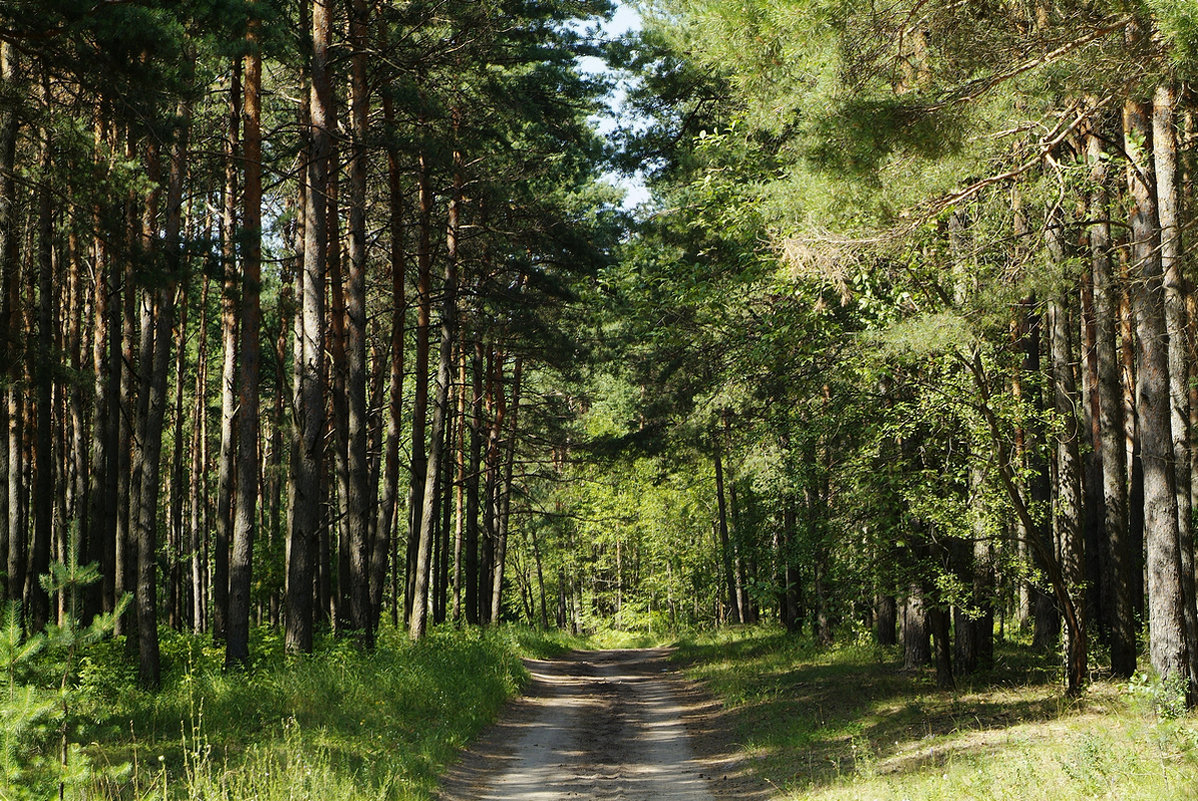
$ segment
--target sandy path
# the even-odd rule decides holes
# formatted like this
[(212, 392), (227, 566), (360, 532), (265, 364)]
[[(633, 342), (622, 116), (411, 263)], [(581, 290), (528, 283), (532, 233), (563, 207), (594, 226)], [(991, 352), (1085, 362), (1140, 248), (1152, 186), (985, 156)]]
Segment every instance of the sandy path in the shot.
[(707, 779), (712, 777), (713, 761), (696, 758), (683, 718), (694, 711), (686, 687), (667, 664), (665, 649), (579, 652), (559, 660), (527, 662), (534, 679), (524, 699), (506, 711), (500, 722), (466, 753), (446, 777), (440, 798), (444, 801), (559, 801), (565, 799), (593, 799), (597, 801), (714, 801), (728, 794), (713, 794)]

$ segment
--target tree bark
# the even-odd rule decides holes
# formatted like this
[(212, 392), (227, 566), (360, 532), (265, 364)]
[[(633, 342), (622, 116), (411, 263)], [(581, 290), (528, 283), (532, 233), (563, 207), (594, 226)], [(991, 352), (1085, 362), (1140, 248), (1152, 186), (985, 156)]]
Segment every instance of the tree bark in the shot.
[[(18, 328), (15, 315), (15, 298), (20, 268), (18, 262), (17, 211), (19, 188), (15, 176), (16, 147), (20, 122), (16, 108), (5, 106), (0, 112), (0, 375), (10, 387), (0, 399), (0, 525), (0, 564), (6, 569), (0, 583), (0, 598), (21, 601), (22, 582), (12, 570), (16, 566), (10, 558), (22, 536), (10, 507), (11, 455), (15, 442), (10, 437), (11, 416), (18, 371), (14, 368), (18, 346)], [(16, 49), (12, 42), (0, 42), (0, 83), (6, 91), (15, 91), (19, 75), (19, 63)]]
[(466, 489), (464, 561), (466, 618), (468, 623), (478, 624), (481, 618), (479, 606), (480, 590), (479, 525), (480, 483), (482, 475), (484, 368), (483, 346), (480, 340), (476, 339), (473, 344), (470, 427), (469, 464)]
[(416, 569), (424, 510), (422, 506), (427, 474), (426, 443), (431, 306), (431, 219), (433, 195), (426, 154), (419, 155), (418, 176), (419, 210), (417, 250), (417, 317), (415, 362), (414, 369), (415, 384), (412, 413), (411, 462), (408, 511), (408, 536), (405, 608), (410, 622), (417, 579)]
[(302, 345), (297, 348), (299, 384), (297, 407), (299, 438), (293, 489), (293, 510), (288, 542), (289, 549), (287, 594), (285, 606), (286, 648), (293, 652), (311, 652), (313, 644), (313, 584), (316, 541), (320, 524), (321, 472), (323, 461), (324, 405), (322, 380), (324, 289), (324, 261), (327, 244), (327, 212), (326, 197), (331, 147), (331, 90), (328, 74), (328, 54), (331, 26), (329, 0), (313, 0), (312, 11), (313, 49), (310, 62), (309, 123), (309, 146), (304, 197), (304, 261), (297, 282), (302, 281)]
[[(31, 630), (37, 632), (44, 628), (50, 617), (50, 597), (39, 578), (49, 570), (51, 543), (53, 504), (55, 488), (52, 456), (53, 382), (52, 364), (56, 313), (52, 258), (53, 216), (51, 177), (52, 171), (52, 148), (49, 128), (43, 128), (40, 138), (41, 181), (37, 189), (37, 235), (36, 258), (38, 295), (37, 312), (37, 342), (33, 373), (35, 385), (36, 443), (34, 467), (36, 478), (33, 501), (33, 537), (29, 554), (29, 570), (25, 577), (27, 603)], [(43, 87), (43, 101), (49, 105), (48, 78)]]
[(903, 605), (901, 630), (904, 654), (904, 670), (913, 670), (928, 663), (931, 659), (931, 647), (926, 606), (923, 589), (918, 583), (912, 583), (908, 589), (908, 593)]
[[(139, 659), (139, 674), (143, 686), (157, 687), (160, 682), (159, 649), (157, 622), (157, 516), (160, 492), (161, 456), (171, 352), (175, 293), (181, 258), (180, 241), (184, 183), (186, 175), (187, 129), (185, 124), (180, 129), (172, 149), (168, 180), (164, 233), (160, 244), (166, 276), (157, 289), (146, 288), (143, 304), (153, 307), (151, 360), (142, 362), (146, 415), (142, 449), (142, 474), (138, 520), (138, 562), (137, 601)], [(156, 240), (156, 225), (145, 227), (148, 247)], [(182, 103), (179, 115), (186, 121), (190, 116), (190, 105)], [(153, 217), (147, 208), (147, 218), (152, 221)]]
[(1157, 206), (1160, 226), (1160, 258), (1163, 277), (1165, 330), (1168, 337), (1167, 353), (1169, 376), (1170, 426), (1175, 467), (1175, 482), (1181, 578), (1185, 621), (1194, 681), (1198, 684), (1198, 609), (1195, 605), (1194, 557), (1191, 497), (1190, 415), (1186, 340), (1187, 320), (1185, 279), (1182, 274), (1183, 252), (1175, 111), (1177, 103), (1176, 90), (1167, 83), (1157, 87), (1154, 100), (1152, 135)]
[(1096, 337), (1095, 344), (1098, 367), (1099, 420), (1104, 504), (1103, 536), (1100, 557), (1103, 580), (1103, 607), (1113, 673), (1121, 677), (1130, 677), (1136, 670), (1135, 617), (1131, 593), (1131, 570), (1134, 560), (1129, 558), (1127, 523), (1127, 478), (1124, 416), (1119, 357), (1116, 345), (1116, 331), (1119, 303), (1112, 263), (1112, 250), (1107, 183), (1108, 162), (1103, 149), (1103, 139), (1096, 132), (1087, 136), (1087, 155), (1091, 170), (1092, 188), (1089, 199), (1089, 219), (1096, 221), (1089, 229)]
[[(444, 280), (441, 331), (435, 401), (428, 459), (425, 469), (423, 498), (419, 507), (421, 511), (415, 566), (413, 597), (409, 622), (409, 636), (414, 640), (420, 639), (425, 635), (429, 602), (428, 591), (436, 508), (435, 500), (441, 475), (446, 425), (449, 417), (448, 401), (453, 363), (452, 352), (456, 333), (457, 305), (456, 208), (461, 198), (455, 193), (450, 214), (450, 244), (447, 254)], [(425, 187), (428, 173), (422, 168), (422, 218), (424, 214)], [(422, 287), (422, 299), (428, 296), (428, 287)]]
[(367, 324), (366, 315), (366, 186), (367, 182), (366, 141), (368, 134), (369, 92), (366, 71), (368, 8), (365, 0), (350, 0), (350, 33), (352, 54), (350, 115), (351, 131), (349, 222), (349, 266), (346, 299), (347, 323), (348, 461), (347, 518), (349, 557), (349, 583), (349, 624), (359, 635), (361, 643), (368, 648), (374, 646), (370, 609), (370, 518), (376, 498), (372, 489), (367, 451), (368, 429), (366, 375)]
[(237, 300), (238, 296), (237, 243), (240, 234), (237, 225), (237, 164), (240, 158), (240, 133), (242, 94), (242, 61), (234, 58), (231, 71), (222, 224), (222, 256), (224, 277), (221, 300), (221, 327), (223, 354), (221, 378), (221, 421), (217, 484), (217, 512), (212, 554), (213, 576), (212, 600), (213, 622), (212, 633), (215, 641), (223, 642), (226, 636), (229, 608), (229, 552), (232, 536), (236, 446), (235, 436), (236, 416)]
[[(392, 324), (390, 339), (389, 407), (384, 460), (383, 485), (371, 561), (371, 604), (373, 612), (373, 625), (377, 627), (381, 616), (383, 590), (386, 576), (388, 559), (391, 551), (399, 488), (399, 441), (401, 436), (404, 368), (404, 327), (407, 310), (403, 245), (403, 199), (398, 150), (393, 146), (388, 148), (388, 190), (390, 206), (389, 234), (390, 239), (391, 301)], [(394, 109), (389, 95), (383, 94), (384, 119), (389, 131), (395, 126)], [(400, 599), (392, 598), (392, 604), (398, 604)]]
[(203, 544), (207, 529), (207, 503), (208, 435), (206, 402), (208, 382), (208, 300), (210, 284), (206, 276), (201, 275), (202, 286), (200, 298), (200, 324), (197, 343), (197, 357), (193, 417), (189, 550), (192, 590), (192, 628), (195, 633), (207, 631), (207, 607), (206, 600), (207, 566)]
[(260, 22), (251, 7), (246, 36), (247, 52), (244, 62), (245, 83), (242, 154), (244, 175), (243, 238), (242, 272), (240, 286), (241, 369), (238, 393), (238, 430), (236, 492), (229, 576), (229, 603), (225, 666), (247, 663), (249, 658), (249, 631), (253, 552), (257, 520), (260, 427), (259, 417), (261, 245), (261, 56), (258, 48)]
[(1182, 585), (1173, 446), (1170, 423), (1169, 378), (1161, 263), (1159, 255), (1160, 229), (1154, 192), (1152, 166), (1143, 146), (1152, 140), (1146, 105), (1130, 99), (1124, 106), (1125, 149), (1130, 155), (1128, 178), (1129, 186), (1132, 266), (1138, 279), (1133, 301), (1139, 349), (1137, 378), (1139, 401), (1138, 429), (1144, 476), (1144, 522), (1147, 551), (1150, 651), (1152, 665), (1164, 679), (1178, 674), (1193, 682), (1186, 632), (1185, 601)]
[[(1049, 303), (1050, 336), (1055, 409), (1060, 425), (1054, 445), (1057, 484), (1054, 524), (1060, 549), (1061, 568), (1076, 611), (1076, 625), (1067, 629), (1065, 646), (1067, 691), (1071, 694), (1081, 693), (1088, 677), (1085, 608), (1083, 596), (1084, 576), (1081, 481), (1081, 468), (1078, 440), (1080, 435), (1075, 410), (1079, 404), (1074, 377), (1069, 317), (1064, 301), (1057, 300)], [(1059, 243), (1048, 246), (1056, 259), (1063, 256)], [(1048, 235), (1055, 239), (1055, 231)]]
[(513, 372), (513, 385), (508, 427), (503, 481), (500, 488), (499, 513), (496, 529), (497, 533), (495, 552), (490, 621), (499, 624), (502, 610), (502, 591), (507, 549), (516, 440), (518, 432), (518, 415), (521, 398), (521, 388), (523, 369), (523, 358), (517, 355)]

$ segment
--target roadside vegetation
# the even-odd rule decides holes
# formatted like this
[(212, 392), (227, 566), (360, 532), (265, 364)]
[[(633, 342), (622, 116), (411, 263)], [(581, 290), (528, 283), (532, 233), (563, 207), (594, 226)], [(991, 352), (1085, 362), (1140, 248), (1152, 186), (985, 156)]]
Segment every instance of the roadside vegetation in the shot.
[[(528, 680), (520, 657), (552, 657), (576, 648), (651, 647), (669, 642), (670, 634), (605, 630), (586, 637), (516, 626), (487, 629), (437, 627), (418, 643), (385, 626), (373, 653), (362, 652), (351, 640), (325, 636), (311, 656), (287, 657), (279, 634), (268, 627), (254, 630), (254, 660), (242, 670), (225, 671), (222, 650), (202, 636), (172, 633), (163, 640), (164, 685), (156, 694), (141, 689), (123, 637), (84, 644), (71, 656), (64, 633), (54, 631), (33, 650), (5, 650), (0, 799), (37, 799), (58, 796), (94, 799), (431, 799), (440, 774)], [(1184, 695), (1143, 672), (1127, 682), (1096, 675), (1079, 698), (1064, 694), (1058, 655), (1017, 639), (998, 640), (993, 669), (957, 677), (955, 688), (938, 688), (933, 666), (904, 671), (901, 648), (880, 646), (865, 634), (828, 647), (771, 625), (677, 635), (675, 662), (726, 706), (733, 739), (754, 775), (777, 789), (773, 798), (804, 801), (948, 799), (1185, 799), (1198, 797), (1198, 719), (1186, 711)]]
[(688, 675), (700, 681), (731, 710), (732, 736), (743, 748), (753, 774), (778, 788), (778, 798), (808, 801), (1005, 799), (1012, 801), (1091, 799), (1189, 799), (1198, 797), (1198, 719), (1184, 711), (1184, 699), (1144, 673), (1124, 682), (1095, 676), (1084, 695), (1072, 699), (1062, 693), (1057, 655), (1036, 653), (1025, 642), (999, 642), (994, 669), (958, 678), (957, 688), (939, 689), (932, 669), (903, 671), (900, 650), (876, 645), (867, 638), (827, 648), (769, 627), (727, 630), (683, 639), (675, 656)]
[[(201, 636), (171, 633), (163, 639), (163, 686), (156, 694), (138, 688), (135, 664), (126, 657), (123, 637), (88, 646), (67, 683), (73, 690), (60, 690), (61, 655), (48, 648), (12, 666), (2, 725), (7, 762), (0, 774), (0, 800), (57, 798), (60, 781), (66, 798), (135, 799), (420, 799), (430, 798), (440, 771), (456, 752), (487, 724), (528, 679), (521, 656), (552, 656), (582, 643), (565, 635), (505, 626), (495, 630), (437, 628), (419, 643), (410, 642), (401, 632), (385, 627), (373, 653), (362, 652), (349, 640), (325, 637), (311, 656), (285, 657), (282, 638), (270, 628), (254, 632), (255, 659), (242, 670), (224, 671), (222, 650)], [(66, 732), (67, 759), (62, 761), (62, 733)], [(33, 716), (16, 714), (19, 700)]]

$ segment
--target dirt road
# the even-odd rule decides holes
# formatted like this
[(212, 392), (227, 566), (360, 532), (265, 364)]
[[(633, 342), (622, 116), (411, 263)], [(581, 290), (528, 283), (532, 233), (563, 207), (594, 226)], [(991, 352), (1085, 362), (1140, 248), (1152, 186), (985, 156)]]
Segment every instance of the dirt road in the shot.
[(441, 801), (559, 801), (563, 799), (591, 799), (595, 801), (710, 801), (766, 797), (742, 777), (733, 749), (718, 725), (718, 708), (668, 666), (665, 649), (578, 652), (560, 660), (527, 662), (534, 679), (524, 698), (507, 709), (501, 720), (464, 754), (443, 782)]

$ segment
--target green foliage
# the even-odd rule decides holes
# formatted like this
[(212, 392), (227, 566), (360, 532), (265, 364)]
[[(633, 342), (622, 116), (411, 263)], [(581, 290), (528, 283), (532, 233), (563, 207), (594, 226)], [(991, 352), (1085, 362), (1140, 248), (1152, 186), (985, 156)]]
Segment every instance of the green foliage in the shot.
[(1153, 15), (1156, 26), (1167, 47), (1170, 59), (1183, 75), (1190, 76), (1197, 74), (1198, 66), (1198, 4), (1192, 0), (1147, 0), (1147, 4)]
[(413, 645), (401, 631), (384, 629), (374, 652), (363, 653), (352, 642), (325, 637), (311, 656), (287, 657), (279, 637), (265, 628), (254, 631), (253, 662), (245, 671), (225, 673), (222, 650), (200, 635), (166, 634), (162, 640), (163, 686), (156, 694), (139, 690), (118, 643), (102, 643), (87, 649), (83, 699), (77, 714), (91, 743), (86, 753), (97, 764), (129, 763), (126, 774), (92, 779), (94, 797), (133, 798), (167, 798), (275, 799), (430, 798), (438, 775), (457, 750), (490, 721), (527, 678), (520, 656), (555, 656), (579, 644), (564, 634), (503, 627), (491, 630), (434, 629), (427, 639)]
[(1174, 674), (1163, 679), (1149, 671), (1138, 671), (1127, 683), (1125, 692), (1131, 698), (1142, 704), (1152, 713), (1164, 720), (1176, 720), (1185, 717), (1188, 711), (1187, 692), (1188, 681), (1183, 674)]
[(74, 707), (86, 694), (86, 683), (78, 666), (79, 651), (94, 646), (112, 632), (115, 621), (129, 603), (127, 596), (111, 614), (98, 615), (85, 627), (78, 620), (78, 593), (100, 578), (96, 564), (80, 566), (72, 546), (67, 563), (55, 562), (40, 579), (47, 592), (68, 597), (68, 613), (56, 624), (50, 623), (45, 631), (26, 635), (20, 609), (14, 601), (6, 605), (0, 637), (0, 668), (5, 678), (5, 696), (0, 702), (0, 798), (37, 799), (64, 792), (75, 798), (97, 780), (122, 773), (122, 766), (98, 767), (82, 750), (78, 741), (82, 730)]

